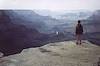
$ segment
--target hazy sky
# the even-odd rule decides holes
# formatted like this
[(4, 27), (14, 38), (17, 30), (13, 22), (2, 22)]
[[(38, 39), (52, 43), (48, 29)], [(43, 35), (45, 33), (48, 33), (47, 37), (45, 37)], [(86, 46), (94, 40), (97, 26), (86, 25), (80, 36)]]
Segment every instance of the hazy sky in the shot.
[(3, 9), (1, 8), (10, 9), (42, 9), (57, 10), (70, 10), (85, 9), (90, 9), (91, 10), (100, 9), (100, 3), (99, 5), (100, 1), (100, 0), (0, 0), (0, 8)]

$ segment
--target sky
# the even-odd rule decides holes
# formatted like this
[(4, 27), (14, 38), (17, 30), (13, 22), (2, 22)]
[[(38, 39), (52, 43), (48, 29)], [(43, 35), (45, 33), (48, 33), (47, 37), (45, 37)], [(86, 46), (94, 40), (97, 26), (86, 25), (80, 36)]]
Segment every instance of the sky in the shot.
[(0, 9), (46, 9), (54, 11), (61, 10), (76, 10), (83, 9), (92, 10), (96, 10), (100, 9), (100, 3), (99, 5), (100, 1), (100, 0), (0, 0)]

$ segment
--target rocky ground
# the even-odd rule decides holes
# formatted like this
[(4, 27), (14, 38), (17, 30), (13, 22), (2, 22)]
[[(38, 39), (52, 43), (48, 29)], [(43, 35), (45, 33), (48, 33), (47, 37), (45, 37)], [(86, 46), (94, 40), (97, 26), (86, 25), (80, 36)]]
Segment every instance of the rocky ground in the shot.
[(87, 41), (83, 41), (82, 44), (83, 45), (77, 45), (76, 46), (75, 41), (66, 41), (62, 42), (50, 43), (44, 46), (35, 48), (31, 48), (23, 50), (20, 54), (13, 55), (6, 57), (1, 58), (0, 61), (0, 66), (97, 66), (98, 59), (100, 56), (100, 46), (98, 46)]

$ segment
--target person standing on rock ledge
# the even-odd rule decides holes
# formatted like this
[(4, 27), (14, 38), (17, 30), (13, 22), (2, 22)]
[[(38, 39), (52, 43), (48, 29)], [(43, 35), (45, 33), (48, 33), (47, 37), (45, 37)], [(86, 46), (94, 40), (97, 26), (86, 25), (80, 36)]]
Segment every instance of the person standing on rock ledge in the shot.
[(78, 20), (78, 24), (76, 26), (76, 32), (75, 30), (76, 36), (76, 43), (77, 45), (81, 45), (82, 43), (82, 39), (83, 31), (83, 27), (80, 20)]

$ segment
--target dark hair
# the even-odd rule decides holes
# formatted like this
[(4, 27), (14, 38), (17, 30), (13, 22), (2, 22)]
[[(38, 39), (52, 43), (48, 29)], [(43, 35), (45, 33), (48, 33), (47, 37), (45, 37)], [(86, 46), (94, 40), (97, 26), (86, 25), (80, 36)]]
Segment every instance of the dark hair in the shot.
[(78, 20), (78, 24), (79, 23), (82, 21)]

